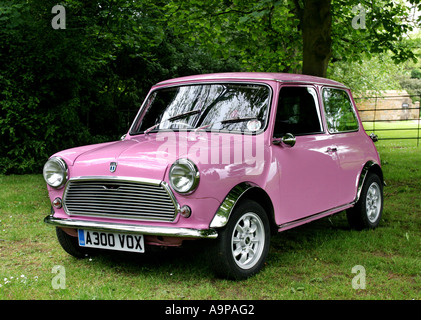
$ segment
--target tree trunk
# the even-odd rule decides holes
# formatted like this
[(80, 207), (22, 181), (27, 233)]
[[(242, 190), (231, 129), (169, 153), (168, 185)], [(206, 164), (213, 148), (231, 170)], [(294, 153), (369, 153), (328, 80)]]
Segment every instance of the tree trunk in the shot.
[(328, 64), (331, 58), (331, 47), (332, 43), (331, 34), (331, 25), (332, 21), (331, 10), (331, 0), (305, 0), (303, 9), (301, 22), (303, 42), (303, 65), (302, 72), (303, 74), (326, 77)]

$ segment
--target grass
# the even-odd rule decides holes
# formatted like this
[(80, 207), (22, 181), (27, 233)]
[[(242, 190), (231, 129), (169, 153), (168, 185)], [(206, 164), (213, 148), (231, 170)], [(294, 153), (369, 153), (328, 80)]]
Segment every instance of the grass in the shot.
[(378, 135), (379, 139), (384, 139), (386, 140), (399, 138), (402, 139), (409, 139), (410, 143), (405, 145), (417, 145), (417, 141), (416, 138), (421, 137), (421, 121), (415, 120), (408, 120), (406, 121), (395, 121), (391, 122), (387, 121), (383, 122), (365, 122), (364, 125), (365, 130), (369, 133), (374, 132)]
[[(421, 239), (420, 228), (421, 206), (421, 148), (412, 140), (396, 141), (378, 141), (377, 146), (381, 156), (386, 182), (383, 220), (376, 230), (358, 232), (349, 229), (344, 212), (273, 236), (266, 266), (259, 274), (245, 281), (237, 282), (218, 279), (214, 276), (205, 259), (205, 242), (195, 242), (185, 248), (161, 250), (140, 255), (108, 253), (78, 260), (65, 253), (58, 244), (53, 228), (43, 224), (42, 220), (49, 212), (50, 207), (44, 182), (41, 175), (0, 176), (0, 300), (48, 299), (96, 300), (105, 299), (190, 300), (255, 299), (318, 300), (347, 299), (393, 300), (421, 299)], [(353, 278), (362, 274), (351, 272), (355, 266), (362, 266), (365, 271), (366, 289), (352, 289)], [(65, 271), (65, 289), (54, 289), (52, 284), (57, 274), (52, 271), (57, 264), (63, 266)]]

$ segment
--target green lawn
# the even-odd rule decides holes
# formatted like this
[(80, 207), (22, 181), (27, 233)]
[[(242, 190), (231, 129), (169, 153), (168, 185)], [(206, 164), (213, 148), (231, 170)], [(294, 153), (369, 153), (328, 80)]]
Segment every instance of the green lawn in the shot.
[[(43, 224), (42, 220), (49, 212), (50, 207), (44, 182), (41, 175), (0, 176), (0, 299), (186, 299), (350, 299), (421, 299), (421, 236), (420, 231), (421, 209), (421, 147), (417, 148), (415, 141), (406, 140), (402, 141), (379, 141), (377, 145), (381, 156), (386, 181), (384, 218), (377, 230), (357, 232), (349, 229), (344, 212), (274, 236), (265, 268), (256, 276), (245, 281), (237, 282), (218, 279), (213, 274), (206, 261), (203, 249), (206, 243), (196, 242), (186, 248), (164, 250), (143, 255), (107, 254), (78, 260), (65, 253), (58, 244), (53, 228)], [(362, 274), (352, 269), (357, 266), (363, 266), (365, 273), (365, 289), (353, 289), (353, 278)], [(52, 288), (59, 273), (53, 273), (53, 268), (59, 265), (65, 269), (65, 282), (59, 282), (66, 288)]]
[[(379, 138), (379, 140), (384, 139), (390, 141), (398, 141), (398, 145), (401, 147), (403, 140), (409, 140), (402, 145), (409, 146), (413, 145), (417, 146), (417, 139), (415, 138), (421, 137), (421, 121), (415, 120), (408, 120), (410, 121), (375, 122), (377, 123), (369, 122), (365, 122), (364, 125), (365, 130), (369, 133), (374, 132)], [(393, 140), (397, 138), (401, 138), (402, 140)]]

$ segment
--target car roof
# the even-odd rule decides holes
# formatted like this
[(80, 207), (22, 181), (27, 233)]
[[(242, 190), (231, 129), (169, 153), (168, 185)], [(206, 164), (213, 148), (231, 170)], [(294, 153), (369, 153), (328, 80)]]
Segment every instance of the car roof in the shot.
[(230, 73), (218, 73), (194, 75), (188, 76), (165, 80), (158, 83), (154, 86), (158, 86), (183, 82), (215, 81), (222, 80), (227, 81), (246, 80), (275, 81), (285, 83), (310, 83), (323, 85), (327, 85), (346, 88), (346, 86), (339, 82), (325, 78), (300, 74), (282, 73), (258, 72), (232, 72)]

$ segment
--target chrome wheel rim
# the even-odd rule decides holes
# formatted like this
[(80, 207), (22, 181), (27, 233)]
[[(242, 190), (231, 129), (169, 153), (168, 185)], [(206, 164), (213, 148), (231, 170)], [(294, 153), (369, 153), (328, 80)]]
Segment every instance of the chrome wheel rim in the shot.
[(250, 212), (243, 215), (237, 222), (233, 230), (231, 245), (233, 258), (238, 267), (242, 269), (249, 269), (256, 265), (260, 259), (262, 255), (265, 242), (265, 231), (263, 223), (259, 216), (254, 213)]
[(373, 182), (370, 186), (367, 191), (366, 206), (366, 211), (368, 220), (372, 223), (376, 222), (380, 214), (381, 208), (381, 191), (379, 186), (377, 183)]

